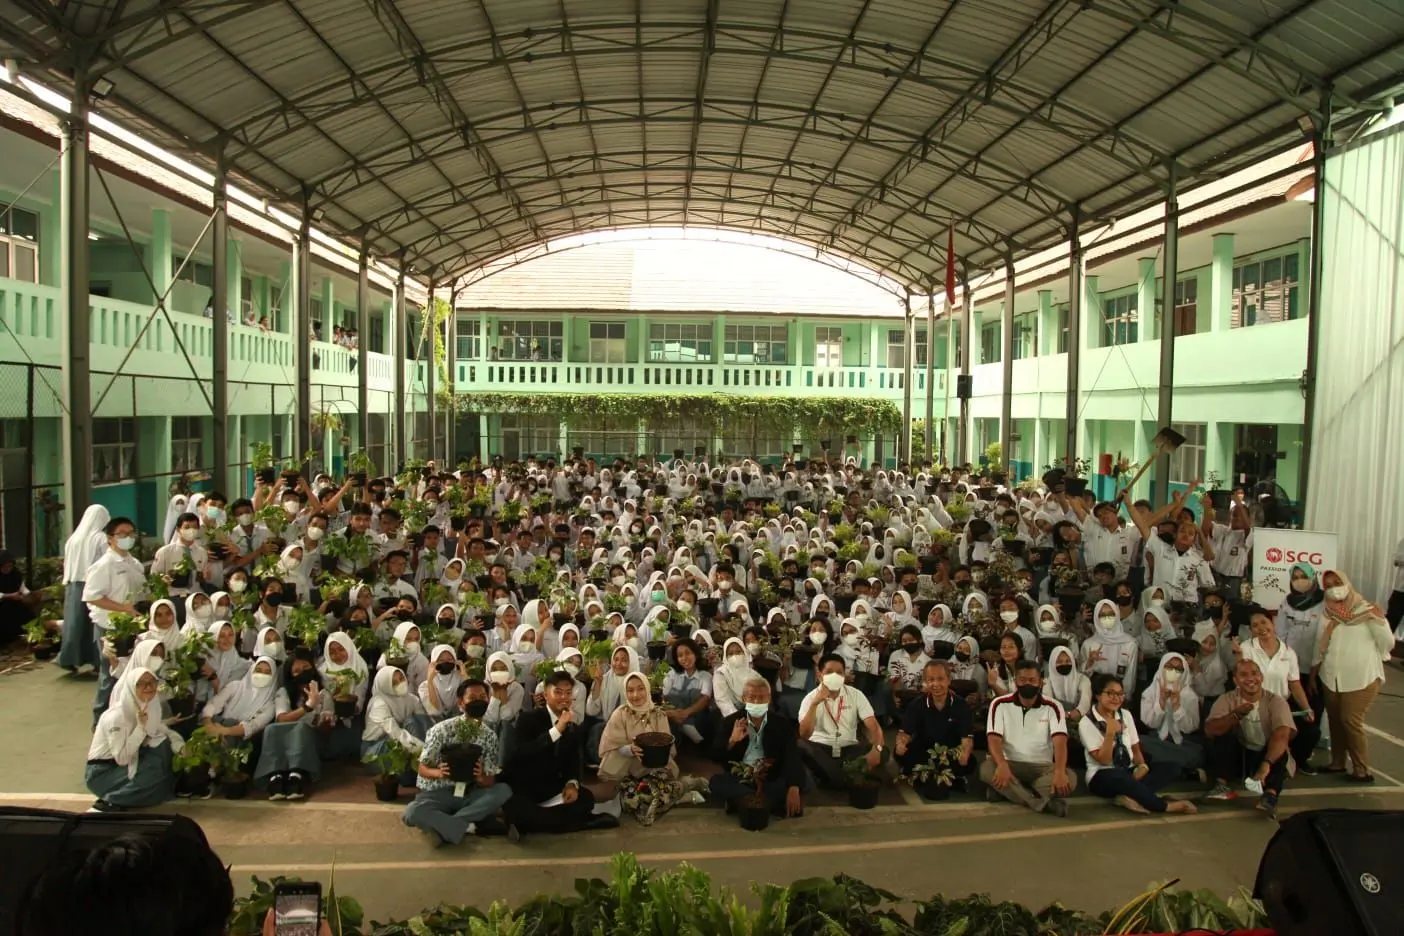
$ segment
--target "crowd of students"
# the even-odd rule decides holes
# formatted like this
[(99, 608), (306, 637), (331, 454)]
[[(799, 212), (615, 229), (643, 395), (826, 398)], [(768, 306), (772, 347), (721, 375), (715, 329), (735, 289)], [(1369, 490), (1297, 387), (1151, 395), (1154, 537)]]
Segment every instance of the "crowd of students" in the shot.
[[(1363, 723), (1395, 641), (1381, 610), (1356, 592), (1343, 572), (1294, 566), (1288, 598), (1277, 608), (1255, 606), (1242, 583), (1252, 545), (1252, 516), (1239, 491), (1225, 516), (1185, 492), (1157, 511), (1127, 495), (1099, 503), (1059, 470), (1017, 485), (966, 470), (863, 470), (853, 462), (710, 463), (675, 452), (672, 459), (495, 462), (451, 472), (413, 463), (395, 477), (260, 478), (253, 498), (229, 501), (218, 491), (172, 498), (161, 545), (146, 568), (133, 554), (139, 534), (131, 521), (91, 506), (66, 547), (62, 665), (99, 670), (87, 780), (101, 810), (151, 806), (182, 791), (170, 761), (196, 728), (247, 751), (251, 779), (275, 801), (305, 798), (329, 761), (360, 761), (401, 747), (418, 761), (403, 779), (418, 789), (403, 819), (440, 845), (475, 834), (562, 832), (615, 825), (623, 812), (648, 825), (677, 804), (760, 796), (775, 816), (798, 816), (815, 785), (839, 789), (906, 776), (925, 796), (975, 790), (1061, 816), (1078, 784), (1135, 812), (1193, 812), (1190, 797), (1160, 795), (1174, 781), (1203, 782), (1209, 799), (1232, 799), (1245, 789), (1269, 815), (1293, 773), (1336, 773), (1363, 784), (1372, 781)], [(196, 715), (173, 713), (163, 670), (193, 635), (208, 635), (195, 679)], [(150, 630), (127, 649), (106, 636), (114, 615), (145, 615)], [(711, 766), (704, 777), (680, 771), (679, 748)], [(1313, 764), (1323, 718), (1330, 724), (1330, 758)], [(452, 752), (470, 741), (477, 759), (454, 769)], [(293, 625), (314, 614), (316, 635)]]

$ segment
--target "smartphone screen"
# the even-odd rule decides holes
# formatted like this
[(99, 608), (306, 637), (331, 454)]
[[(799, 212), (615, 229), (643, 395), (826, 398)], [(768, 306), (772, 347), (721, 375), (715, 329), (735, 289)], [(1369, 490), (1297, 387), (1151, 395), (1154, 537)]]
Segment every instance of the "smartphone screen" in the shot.
[(275, 936), (319, 936), (320, 922), (320, 886), (316, 884), (302, 884), (280, 885), (275, 893), (274, 902)]

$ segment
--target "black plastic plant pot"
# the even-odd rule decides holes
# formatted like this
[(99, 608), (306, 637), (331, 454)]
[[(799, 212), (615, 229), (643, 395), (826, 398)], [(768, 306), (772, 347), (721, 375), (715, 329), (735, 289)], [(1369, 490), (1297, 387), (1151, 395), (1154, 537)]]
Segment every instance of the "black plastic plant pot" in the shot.
[(350, 479), (354, 487), (361, 488), (365, 486), (367, 482), (367, 472), (355, 472), (350, 475)]
[(176, 696), (170, 699), (169, 703), (172, 715), (177, 718), (183, 720), (190, 718), (194, 715), (196, 706), (196, 701), (193, 695)]
[(767, 828), (770, 820), (770, 810), (763, 796), (757, 795), (751, 795), (742, 798), (738, 803), (737, 809), (739, 822), (742, 829), (754, 832), (763, 830)]
[(451, 530), (462, 533), (466, 528), (468, 518), (464, 516), (452, 515), (450, 519)]
[(334, 714), (339, 719), (348, 719), (355, 716), (357, 707), (357, 698), (354, 696), (337, 696), (333, 698)]
[(954, 695), (963, 699), (974, 693), (979, 692), (979, 685), (977, 681), (969, 679), (952, 679), (950, 685), (950, 692)]
[(184, 589), (190, 587), (191, 573), (189, 572), (172, 573), (171, 586), (174, 588)]
[(1045, 548), (1027, 548), (1026, 562), (1030, 567), (1039, 568), (1046, 567), (1049, 563), (1050, 556), (1049, 551)]
[(300, 477), (300, 471), (293, 469), (286, 469), (281, 472), (281, 476), (286, 483), (295, 484)]
[(858, 438), (856, 434), (849, 434), (846, 438), (846, 443), (851, 445), (852, 444), (857, 444)]
[(1216, 489), (1208, 492), (1209, 499), (1214, 510), (1220, 512), (1230, 510), (1232, 491)]
[(594, 628), (589, 631), (589, 638), (599, 641), (609, 639), (610, 633), (607, 629), (599, 628)]
[(753, 660), (753, 667), (759, 675), (773, 685), (778, 678), (781, 668), (780, 661), (768, 658)]
[(277, 470), (271, 467), (258, 469), (255, 473), (257, 481), (262, 484), (267, 485), (273, 484), (277, 477)]
[(914, 784), (914, 789), (923, 800), (932, 801), (944, 801), (950, 798), (951, 790), (950, 786), (941, 784), (936, 781), (925, 781)]
[(661, 705), (663, 702), (663, 693), (661, 688), (656, 689), (651, 689), (650, 694), (650, 698), (654, 705)]
[(916, 619), (920, 624), (924, 625), (931, 612), (939, 602), (931, 599), (919, 599), (914, 602)]
[(519, 587), (520, 594), (524, 600), (529, 600), (538, 599), (540, 592), (540, 587), (536, 584), (523, 583)]
[(1069, 646), (1066, 638), (1060, 637), (1038, 637), (1042, 659), (1046, 660), (1050, 659), (1052, 653), (1056, 648)]
[(691, 633), (691, 629), (690, 625), (684, 624), (669, 624), (669, 631), (672, 636), (680, 640), (689, 637)]
[(808, 643), (794, 645), (791, 652), (791, 664), (794, 668), (807, 670), (814, 669), (816, 664), (816, 651), (820, 648)]
[(1025, 553), (1026, 541), (1019, 539), (1004, 539), (1002, 543), (1003, 550), (1008, 554), (1012, 556), (1021, 556)]
[(674, 741), (672, 735), (664, 732), (646, 732), (635, 737), (634, 741), (641, 749), (642, 753), (640, 759), (641, 765), (646, 769), (656, 769), (666, 767), (668, 763)]
[(1077, 478), (1069, 477), (1064, 479), (1065, 493), (1070, 496), (1080, 496), (1086, 492), (1087, 486), (1087, 480), (1082, 478)]
[(203, 798), (210, 789), (211, 781), (208, 768), (203, 765), (187, 768), (177, 776), (177, 789), (194, 796)]
[(948, 641), (938, 640), (932, 642), (931, 649), (931, 659), (936, 660), (949, 660), (954, 656), (955, 650), (955, 643)]
[(872, 780), (865, 779), (850, 783), (848, 790), (849, 805), (856, 809), (867, 810), (877, 807), (881, 789), (880, 783)]
[(249, 776), (242, 774), (237, 774), (221, 778), (220, 783), (221, 791), (225, 799), (234, 800), (241, 800), (247, 796), (249, 784)]
[(978, 645), (981, 651), (999, 651), (1001, 638), (998, 636), (987, 636), (978, 638)]
[(925, 554), (918, 557), (918, 566), (920, 574), (931, 576), (938, 573), (941, 556), (930, 554)]
[(485, 515), (485, 507), (478, 505), (469, 505), (469, 516), (476, 519), (482, 519)]
[(571, 622), (571, 616), (560, 613), (553, 613), (552, 618), (554, 626), (558, 629)]
[(455, 742), (443, 746), (440, 754), (450, 770), (450, 775), (454, 782), (472, 782), (475, 768), (483, 754), (483, 748), (475, 743)]
[(285, 648), (288, 652), (301, 648), (303, 645), (303, 638), (297, 634), (289, 632), (284, 635), (283, 640)]
[(397, 800), (399, 788), (398, 778), (393, 775), (386, 774), (377, 776), (374, 781), (375, 800), (382, 802), (393, 802)]
[(839, 615), (847, 615), (851, 610), (856, 599), (855, 595), (851, 593), (833, 596), (832, 597), (835, 610)]
[(665, 641), (654, 640), (647, 643), (647, 655), (650, 660), (659, 661), (665, 658), (667, 650), (667, 645)]
[(492, 579), (488, 574), (476, 576), (475, 583), (480, 591), (484, 591), (493, 587)]
[(707, 450), (706, 446), (699, 445), (694, 447), (694, 452), (695, 456), (700, 457), (705, 457)]
[(1065, 620), (1073, 620), (1079, 612), (1085, 596), (1084, 590), (1077, 588), (1062, 588), (1057, 591), (1057, 598)]
[(713, 598), (701, 598), (698, 602), (698, 613), (703, 620), (715, 617), (719, 609), (719, 599)]
[(47, 661), (54, 657), (56, 650), (54, 643), (50, 641), (47, 641), (32, 645), (31, 649), (35, 660), (40, 661)]
[(136, 641), (136, 636), (123, 636), (115, 638), (112, 642), (116, 656), (121, 657), (126, 657), (131, 655), (134, 649)]

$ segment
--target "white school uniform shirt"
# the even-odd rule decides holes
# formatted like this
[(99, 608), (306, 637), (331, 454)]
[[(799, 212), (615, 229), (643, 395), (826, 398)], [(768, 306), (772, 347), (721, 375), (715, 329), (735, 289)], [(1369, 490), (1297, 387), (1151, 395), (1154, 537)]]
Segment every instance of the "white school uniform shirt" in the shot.
[(987, 734), (999, 736), (1002, 740), (1005, 759), (1016, 762), (1047, 765), (1053, 763), (1053, 737), (1059, 734), (1067, 736), (1066, 720), (1061, 706), (1056, 702), (1040, 696), (1028, 709), (1020, 704), (1017, 694), (1012, 693), (995, 698), (991, 703), (987, 715)]
[(1121, 527), (1115, 533), (1108, 532), (1090, 512), (1081, 526), (1085, 566), (1090, 568), (1101, 562), (1109, 562), (1116, 567), (1115, 579), (1119, 581), (1125, 579), (1132, 564), (1135, 544), (1129, 528)]
[[(1094, 721), (1090, 713), (1081, 719), (1078, 728), (1080, 742), (1088, 753), (1086, 759), (1086, 780), (1089, 784), (1093, 777), (1099, 772), (1115, 765), (1100, 765), (1090, 753), (1101, 748), (1106, 735)], [(1116, 715), (1122, 726), (1121, 741), (1129, 753), (1139, 741), (1137, 730), (1130, 713), (1125, 709), (1119, 709)]]
[(184, 596), (199, 590), (199, 585), (208, 556), (207, 551), (196, 542), (187, 547), (182, 540), (160, 547), (154, 554), (150, 569), (151, 573), (170, 574), (180, 565), (188, 548), (194, 569), (191, 575), (190, 584), (184, 587), (170, 586), (171, 595)]
[(1249, 554), (1253, 546), (1252, 531), (1233, 530), (1228, 526), (1216, 523), (1213, 525), (1211, 540), (1215, 554), (1212, 566), (1214, 572), (1225, 577), (1241, 577), (1245, 571)]
[(1147, 542), (1146, 552), (1153, 560), (1153, 578), (1149, 585), (1165, 587), (1168, 599), (1196, 603), (1200, 600), (1198, 590), (1200, 585), (1212, 586), (1216, 583), (1210, 567), (1197, 547), (1192, 547), (1181, 555), (1173, 545), (1165, 543), (1157, 537)]
[(818, 707), (815, 717), (814, 728), (809, 739), (813, 743), (829, 748), (850, 746), (859, 742), (859, 724), (874, 716), (874, 711), (866, 696), (851, 685), (845, 685), (839, 692), (838, 698), (819, 701), (819, 687), (813, 690), (802, 700), (799, 719), (804, 720), (812, 708)]
[(1263, 688), (1268, 691), (1291, 701), (1292, 697), (1288, 690), (1288, 683), (1300, 680), (1300, 665), (1297, 655), (1287, 643), (1279, 638), (1279, 648), (1275, 655), (1269, 656), (1256, 637), (1240, 644), (1242, 659), (1251, 659), (1259, 665), (1263, 675)]
[(108, 628), (109, 612), (91, 603), (100, 598), (106, 598), (121, 603), (133, 603), (140, 598), (145, 588), (145, 576), (141, 563), (129, 554), (122, 554), (111, 548), (87, 570), (82, 598), (88, 605), (90, 616), (95, 627), (102, 632)]

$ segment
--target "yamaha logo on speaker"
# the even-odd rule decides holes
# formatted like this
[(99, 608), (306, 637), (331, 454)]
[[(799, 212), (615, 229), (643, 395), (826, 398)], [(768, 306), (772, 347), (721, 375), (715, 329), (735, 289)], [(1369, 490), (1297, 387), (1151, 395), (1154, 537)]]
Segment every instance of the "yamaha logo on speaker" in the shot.
[(1367, 872), (1360, 875), (1360, 885), (1368, 894), (1378, 894), (1381, 889), (1380, 881), (1372, 874)]

